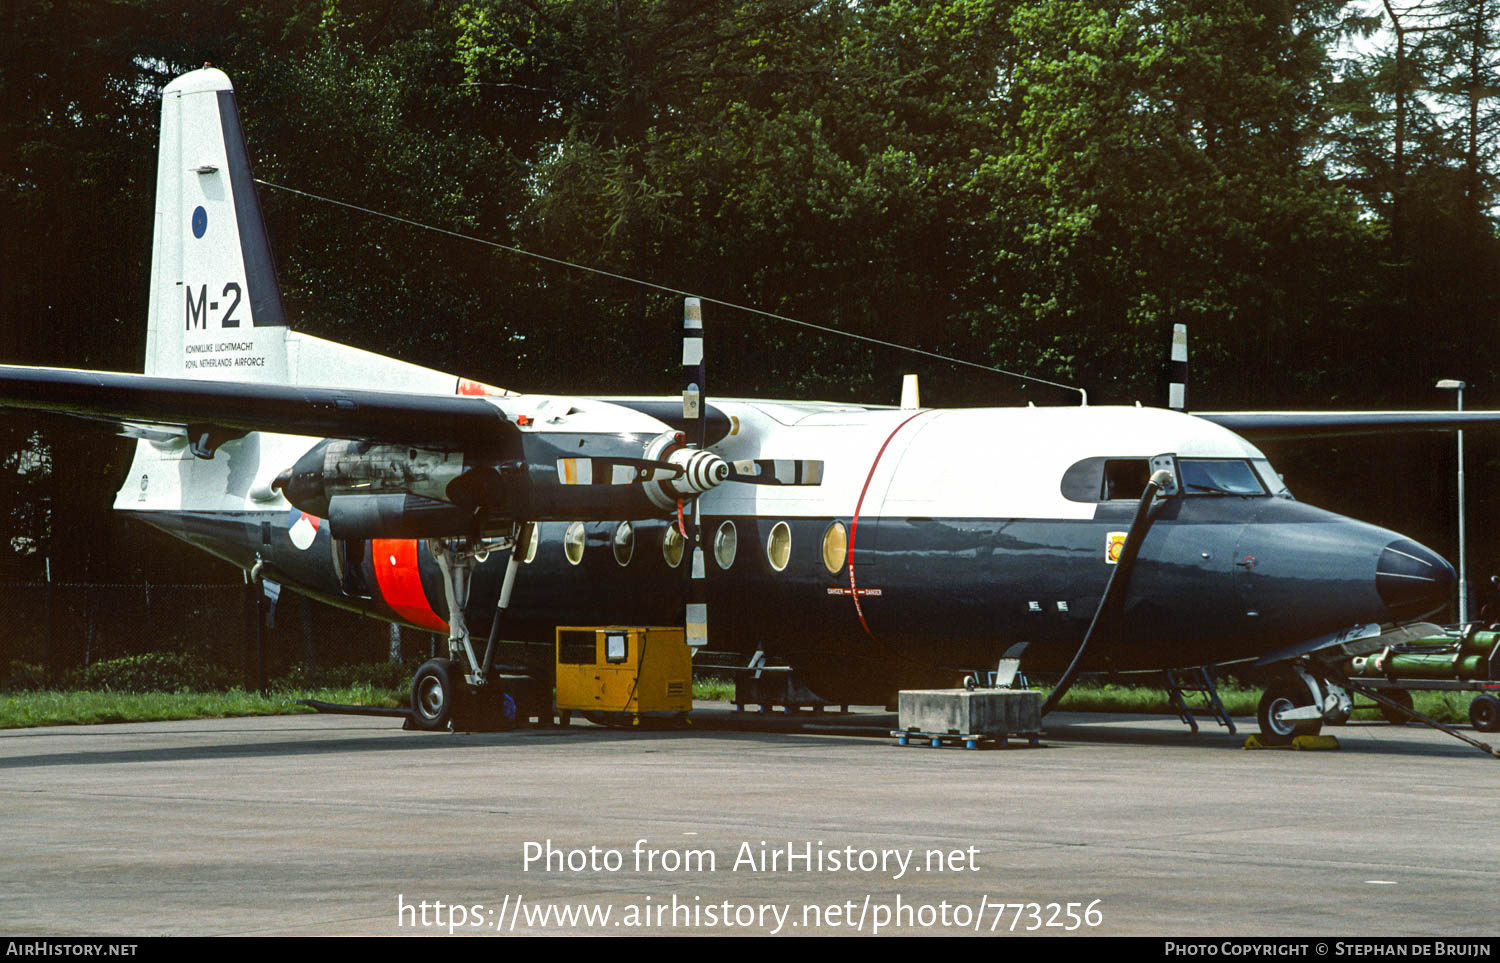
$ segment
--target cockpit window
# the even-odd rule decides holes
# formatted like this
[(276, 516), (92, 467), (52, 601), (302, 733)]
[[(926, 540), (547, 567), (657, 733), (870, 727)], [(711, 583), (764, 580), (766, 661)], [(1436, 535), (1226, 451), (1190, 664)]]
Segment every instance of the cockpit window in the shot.
[(1106, 501), (1121, 499), (1139, 500), (1150, 478), (1149, 460), (1145, 459), (1107, 459), (1104, 463), (1101, 499)]
[(1273, 496), (1288, 498), (1293, 497), (1282, 477), (1266, 459), (1256, 459), (1253, 464), (1263, 483)]
[(1184, 490), (1189, 495), (1220, 495), (1263, 496), (1268, 493), (1248, 461), (1238, 460), (1178, 459), (1178, 466)]

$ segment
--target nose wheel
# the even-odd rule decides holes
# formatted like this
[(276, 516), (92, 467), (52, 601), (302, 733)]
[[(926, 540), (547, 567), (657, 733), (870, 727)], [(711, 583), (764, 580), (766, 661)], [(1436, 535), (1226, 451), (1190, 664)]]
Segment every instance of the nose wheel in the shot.
[(1278, 681), (1267, 688), (1259, 704), (1257, 712), (1262, 741), (1269, 745), (1283, 746), (1290, 745), (1296, 736), (1317, 735), (1323, 726), (1321, 718), (1310, 719), (1296, 718), (1300, 710), (1306, 710), (1314, 707), (1312, 696), (1305, 685), (1291, 681)]

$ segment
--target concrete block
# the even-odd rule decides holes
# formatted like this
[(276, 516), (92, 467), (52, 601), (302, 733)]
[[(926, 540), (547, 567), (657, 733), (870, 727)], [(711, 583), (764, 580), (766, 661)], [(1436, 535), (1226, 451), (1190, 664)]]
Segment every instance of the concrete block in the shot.
[(1041, 693), (1027, 690), (985, 689), (971, 691), (963, 689), (941, 689), (937, 690), (903, 690), (898, 693), (898, 724), (900, 729), (934, 734), (977, 735), (1035, 734), (1041, 731), (1040, 715)]

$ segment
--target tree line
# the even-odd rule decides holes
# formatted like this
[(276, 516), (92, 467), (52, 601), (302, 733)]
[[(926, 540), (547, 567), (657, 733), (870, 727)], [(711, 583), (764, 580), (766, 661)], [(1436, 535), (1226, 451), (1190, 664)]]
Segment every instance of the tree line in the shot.
[[(0, 354), (8, 362), (138, 370), (143, 352), (160, 88), (177, 74), (210, 61), (234, 80), (257, 176), (265, 181), (635, 278), (1087, 389), (1094, 403), (1161, 403), (1160, 375), (1171, 323), (1190, 325), (1194, 408), (1433, 407), (1451, 403), (1431, 386), (1441, 376), (1467, 379), (1473, 403), (1499, 407), (1488, 355), (1500, 306), (1496, 190), (1500, 74), (1495, 0), (1094, 0), (319, 0), (193, 0), (13, 0), (0, 8)], [(676, 391), (677, 304), (667, 295), (263, 187), (262, 195), (292, 323), (303, 330), (519, 390), (652, 393)], [(111, 520), (106, 509), (129, 456), (95, 429), (9, 416), (0, 420), (1, 577), (36, 577), (42, 558), (73, 579), (171, 578), (187, 564)], [(709, 311), (711, 392), (893, 403), (904, 371), (920, 372), (927, 404), (1072, 403), (1066, 392), (810, 332), (726, 308)], [(1276, 450), (1301, 496), (1393, 524), (1451, 552), (1450, 440), (1435, 438)], [(1494, 479), (1500, 447), (1476, 443), (1470, 477)], [(1495, 531), (1496, 510), (1473, 504), (1470, 530)], [(1414, 464), (1372, 486), (1370, 464)]]

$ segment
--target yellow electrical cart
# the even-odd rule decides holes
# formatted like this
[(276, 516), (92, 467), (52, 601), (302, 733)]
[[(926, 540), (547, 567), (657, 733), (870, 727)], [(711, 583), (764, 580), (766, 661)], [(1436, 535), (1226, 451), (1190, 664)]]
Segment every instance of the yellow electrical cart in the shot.
[(589, 626), (556, 628), (556, 701), (561, 725), (569, 724), (572, 712), (580, 712), (592, 721), (608, 724), (638, 724), (643, 716), (669, 714), (684, 718), (692, 707), (692, 660), (682, 627)]

